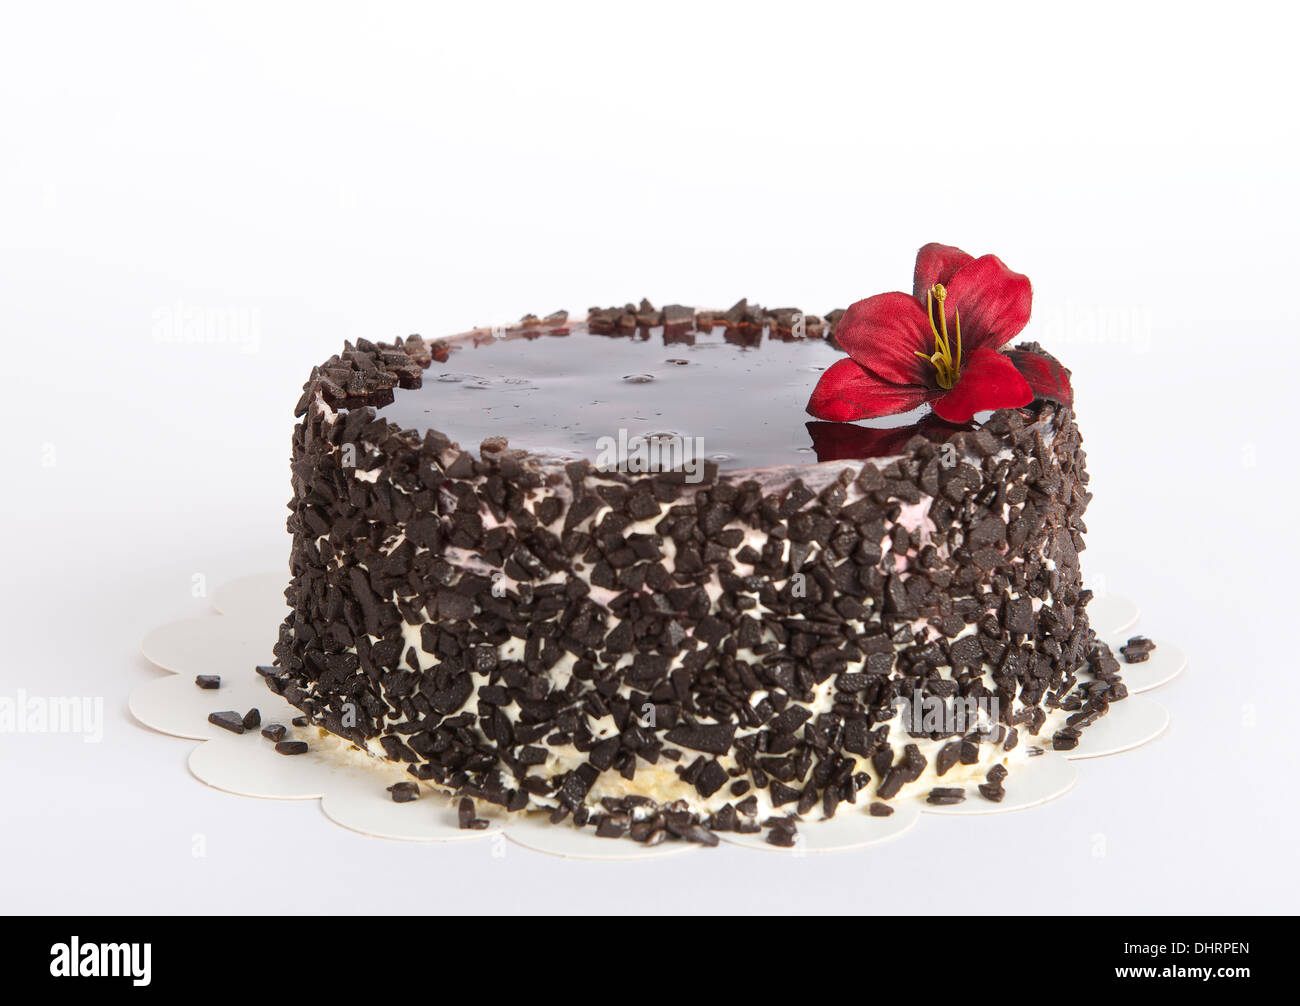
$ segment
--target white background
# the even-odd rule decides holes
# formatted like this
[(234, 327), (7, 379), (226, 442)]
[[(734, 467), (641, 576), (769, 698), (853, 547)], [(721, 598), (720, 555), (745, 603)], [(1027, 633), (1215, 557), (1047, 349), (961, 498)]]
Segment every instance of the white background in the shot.
[[(1294, 911), (1297, 893), (1295, 569), (1298, 225), (1295, 24), (1284, 5), (688, 4), (619, 5), (224, 4), (7, 4), (0, 34), (0, 354), (4, 416), (3, 694), (103, 696), (107, 720), (102, 744), (62, 735), (0, 735), (0, 908), (10, 911), (332, 912), (356, 915), (459, 910), (993, 912)], [(1095, 492), (1085, 565), (1095, 584), (1139, 600), (1147, 632), (1184, 645), (1191, 670), (1157, 695), (1174, 717), (1164, 739), (1121, 758), (1084, 763), (1076, 791), (1035, 812), (966, 820), (929, 818), (899, 843), (844, 856), (792, 859), (734, 849), (641, 865), (570, 863), (515, 849), (493, 860), (488, 842), (428, 847), (366, 839), (328, 824), (315, 804), (253, 801), (207, 789), (186, 774), (187, 743), (136, 726), (125, 709), (128, 691), (158, 674), (136, 654), (140, 634), (158, 622), (210, 610), (191, 585), (285, 565), (290, 412), (310, 368), (351, 339), (441, 334), (539, 312), (640, 299), (724, 306), (741, 297), (820, 312), (886, 289), (909, 289), (914, 249), (930, 240), (996, 254), (1035, 281), (1034, 336), (1072, 367)], [(167, 325), (189, 312), (252, 320), (255, 341), (168, 342)]]

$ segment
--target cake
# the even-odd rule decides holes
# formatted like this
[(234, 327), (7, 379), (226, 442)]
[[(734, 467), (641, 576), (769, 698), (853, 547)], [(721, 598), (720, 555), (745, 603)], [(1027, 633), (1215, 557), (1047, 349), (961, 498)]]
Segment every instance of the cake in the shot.
[(467, 828), (485, 804), (648, 843), (681, 839), (714, 845), (719, 831), (764, 832), (771, 843), (791, 845), (797, 824), (845, 813), (891, 814), (898, 801), (1002, 800), (1023, 761), (1047, 749), (1067, 750), (1125, 691), (1116, 660), (1090, 629), (1079, 565), (1088, 479), (1067, 371), (1034, 342), (1003, 350), (1029, 319), (1029, 283), (995, 258), (929, 244), (918, 257), (913, 294), (884, 294), (822, 316), (739, 303), (726, 311), (630, 304), (571, 318), (563, 312), (441, 339), (358, 340), (310, 372), (293, 436), (289, 607), (266, 681), (319, 727), (408, 770), (414, 784), (455, 795)]

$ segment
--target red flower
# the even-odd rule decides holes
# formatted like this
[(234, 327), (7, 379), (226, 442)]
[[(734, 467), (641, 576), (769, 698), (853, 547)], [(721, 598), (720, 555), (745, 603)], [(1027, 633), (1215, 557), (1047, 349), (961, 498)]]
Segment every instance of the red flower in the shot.
[(916, 262), (913, 294), (886, 293), (853, 303), (838, 323), (834, 338), (849, 355), (826, 370), (814, 390), (806, 411), (819, 419), (845, 422), (901, 413), (928, 402), (937, 416), (951, 423), (967, 424), (976, 412), (1027, 405), (1037, 394), (1070, 404), (1068, 374), (1056, 361), (1031, 351), (1002, 352), (1000, 348), (1021, 331), (1029, 320), (1033, 293), (1028, 278), (1010, 270), (994, 255), (975, 258), (954, 247), (931, 243), (919, 250)]

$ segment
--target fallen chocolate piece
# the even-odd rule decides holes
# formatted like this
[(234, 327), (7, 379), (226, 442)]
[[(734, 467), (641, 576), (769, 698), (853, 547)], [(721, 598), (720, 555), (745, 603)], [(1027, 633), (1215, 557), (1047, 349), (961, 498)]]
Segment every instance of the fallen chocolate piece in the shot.
[(275, 744), (275, 751), (283, 755), (299, 755), (307, 752), (309, 748), (306, 742), (295, 740), (281, 741)]
[(1005, 766), (998, 764), (994, 764), (989, 770), (986, 775), (988, 781), (995, 784), (1000, 783), (1007, 777), (1008, 771)]
[(261, 723), (260, 710), (255, 707), (249, 710), (244, 716), (242, 720), (243, 725), (246, 730), (250, 730), (258, 728)]
[(275, 723), (263, 727), (261, 731), (262, 736), (273, 741), (278, 742), (283, 739), (287, 731), (286, 727), (283, 724)]
[(1005, 790), (1000, 783), (990, 782), (979, 784), (978, 789), (983, 797), (993, 802), (1001, 802), (1005, 796)]
[(220, 689), (221, 679), (220, 675), (198, 675), (195, 680), (196, 685), (201, 689), (211, 690)]
[[(485, 830), (491, 822), (485, 818), (477, 818), (474, 814), (474, 803), (472, 798), (462, 796), (456, 808), (456, 822), (466, 831), (480, 832)], [(563, 814), (558, 818), (552, 813), (551, 818), (551, 825), (563, 819)], [(573, 820), (577, 821), (577, 814)]]
[(790, 817), (771, 817), (761, 823), (769, 829), (764, 840), (771, 844), (781, 847), (794, 847), (796, 840), (796, 825), (794, 819)]
[(399, 782), (387, 787), (387, 791), (392, 795), (393, 802), (400, 803), (404, 803), (413, 801), (419, 798), (419, 789), (416, 783), (404, 781)]
[(1069, 727), (1065, 727), (1055, 733), (1053, 737), (1053, 750), (1066, 751), (1075, 749), (1078, 745), (1080, 735), (1078, 730)]
[(1147, 637), (1139, 635), (1129, 639), (1125, 646), (1120, 647), (1120, 652), (1126, 662), (1131, 664), (1143, 662), (1149, 659), (1150, 653), (1156, 648), (1156, 644)]
[(891, 805), (877, 801), (873, 801), (868, 807), (868, 812), (870, 816), (879, 817), (886, 817), (894, 814), (894, 809)]
[(931, 790), (927, 797), (927, 803), (934, 805), (950, 805), (964, 802), (965, 794), (964, 789), (959, 787), (936, 787)]
[(296, 716), (291, 721), (292, 725), (299, 727), (303, 727), (309, 725), (310, 721), (309, 717), (305, 716)]
[(207, 721), (237, 734), (242, 734), (245, 730), (242, 715), (232, 710), (210, 713)]
[(775, 827), (769, 829), (765, 836), (765, 841), (775, 846), (786, 848), (793, 847), (796, 840), (794, 831)]

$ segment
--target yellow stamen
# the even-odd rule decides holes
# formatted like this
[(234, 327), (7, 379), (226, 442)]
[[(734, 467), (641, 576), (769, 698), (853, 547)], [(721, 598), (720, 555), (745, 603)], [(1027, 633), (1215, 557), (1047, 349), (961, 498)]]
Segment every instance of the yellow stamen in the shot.
[[(936, 366), (936, 381), (942, 389), (949, 390), (954, 387), (960, 374), (961, 356), (960, 312), (954, 310), (955, 324), (956, 353), (952, 352), (951, 343), (947, 328), (944, 308), (947, 292), (943, 285), (936, 283), (927, 294), (927, 313), (935, 343), (935, 351), (931, 356), (917, 350), (914, 354)], [(936, 328), (934, 306), (935, 299), (939, 304), (938, 318), (940, 322)]]

